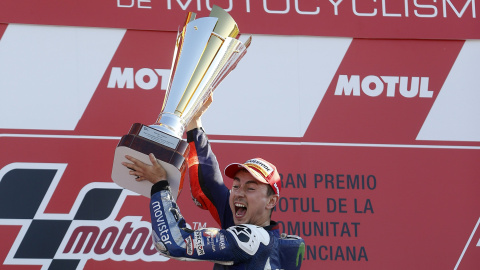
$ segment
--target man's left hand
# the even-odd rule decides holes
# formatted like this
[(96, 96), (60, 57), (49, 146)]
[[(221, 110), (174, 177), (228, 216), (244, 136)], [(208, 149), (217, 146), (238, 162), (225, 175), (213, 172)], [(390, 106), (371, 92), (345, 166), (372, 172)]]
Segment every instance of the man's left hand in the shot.
[(147, 164), (135, 158), (128, 155), (124, 156), (133, 163), (122, 162), (122, 166), (123, 165), (130, 169), (129, 175), (136, 175), (136, 181), (142, 181), (147, 180), (153, 184), (158, 182), (167, 180), (167, 173), (161, 164), (157, 160), (152, 152), (149, 156), (151, 164)]

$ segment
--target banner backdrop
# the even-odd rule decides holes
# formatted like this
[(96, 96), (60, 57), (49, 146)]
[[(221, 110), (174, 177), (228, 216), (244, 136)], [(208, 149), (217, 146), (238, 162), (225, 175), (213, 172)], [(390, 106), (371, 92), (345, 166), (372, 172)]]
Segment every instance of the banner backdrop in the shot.
[[(478, 269), (480, 265), (480, 166), (480, 94), (478, 80), (480, 68), (480, 41), (473, 40), (374, 39), (256, 34), (246, 56), (215, 92), (213, 104), (202, 120), (221, 166), (259, 156), (275, 163), (282, 176), (282, 196), (272, 217), (280, 223), (281, 232), (299, 235), (307, 241), (303, 269)], [(212, 269), (210, 262), (182, 262), (159, 256), (151, 244), (148, 199), (119, 188), (110, 178), (114, 150), (121, 136), (136, 122), (151, 124), (156, 120), (163, 101), (176, 37), (176, 32), (89, 27), (55, 26), (6, 23), (0, 25), (0, 227), (0, 269), (140, 269), (179, 268)], [(218, 227), (215, 221), (192, 203), (187, 181), (186, 186), (179, 198), (180, 209), (191, 228)], [(474, 2), (467, 0), (465, 15)], [(155, 4), (139, 0), (140, 5)], [(436, 1), (437, 6), (451, 1)]]
[(241, 1), (225, 0), (118, 0), (106, 1), (86, 0), (78, 1), (46, 0), (42, 1), (32, 0), (2, 0), (0, 4), (0, 23), (11, 23), (80, 26), (172, 31), (176, 32), (184, 21), (186, 11), (193, 11), (203, 17), (208, 15), (213, 5), (218, 5), (233, 15), (242, 33), (288, 35), (336, 36), (363, 38), (409, 38), (432, 39), (480, 39), (480, 21), (477, 17), (480, 13), (480, 5), (477, 0), (331, 0), (245, 0)]

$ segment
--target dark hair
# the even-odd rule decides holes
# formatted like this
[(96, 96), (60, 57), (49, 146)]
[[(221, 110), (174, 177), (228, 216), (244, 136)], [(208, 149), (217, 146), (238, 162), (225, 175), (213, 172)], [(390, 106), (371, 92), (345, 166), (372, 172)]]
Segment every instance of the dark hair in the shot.
[[(269, 196), (274, 195), (276, 194), (273, 189), (270, 185), (267, 185), (267, 197), (271, 197)], [(272, 215), (272, 214), (275, 207), (271, 209), (270, 214), (270, 220)]]
[(275, 192), (271, 186), (269, 185), (267, 185), (267, 196), (270, 196), (275, 194)]

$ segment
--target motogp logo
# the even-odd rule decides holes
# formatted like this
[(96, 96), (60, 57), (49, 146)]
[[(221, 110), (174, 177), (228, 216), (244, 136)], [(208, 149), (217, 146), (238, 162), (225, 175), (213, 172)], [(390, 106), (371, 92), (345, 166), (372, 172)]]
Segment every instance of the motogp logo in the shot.
[(144, 261), (165, 261), (169, 259), (157, 254), (151, 240), (151, 226), (149, 222), (141, 221), (141, 217), (128, 216), (124, 217), (119, 221), (115, 220), (127, 196), (138, 196), (112, 183), (91, 183), (87, 185), (80, 191), (70, 212), (66, 214), (53, 214), (44, 212), (66, 168), (67, 164), (17, 163), (13, 163), (0, 170), (0, 225), (22, 226), (3, 264), (7, 265), (42, 265), (42, 270), (51, 269), (82, 269), (89, 259), (100, 260), (112, 259), (118, 261), (132, 261), (140, 259)]

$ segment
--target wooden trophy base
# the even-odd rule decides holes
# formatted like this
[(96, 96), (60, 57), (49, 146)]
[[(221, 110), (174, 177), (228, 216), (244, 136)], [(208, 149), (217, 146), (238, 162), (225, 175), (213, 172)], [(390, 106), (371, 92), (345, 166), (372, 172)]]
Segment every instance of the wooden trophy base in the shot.
[(148, 154), (152, 153), (154, 154), (160, 164), (164, 167), (167, 172), (169, 184), (172, 191), (172, 195), (175, 201), (183, 187), (183, 182), (187, 166), (187, 159), (189, 151), (189, 146), (187, 142), (165, 133), (161, 131), (139, 123), (134, 123), (128, 134), (123, 136), (119, 142), (115, 151), (112, 173), (112, 180), (120, 186), (144, 196), (150, 198), (150, 192), (152, 184), (148, 181), (136, 181), (134, 176), (129, 174), (129, 169), (121, 164), (124, 162), (130, 162), (125, 158), (125, 154), (131, 156), (147, 164), (151, 164)]

